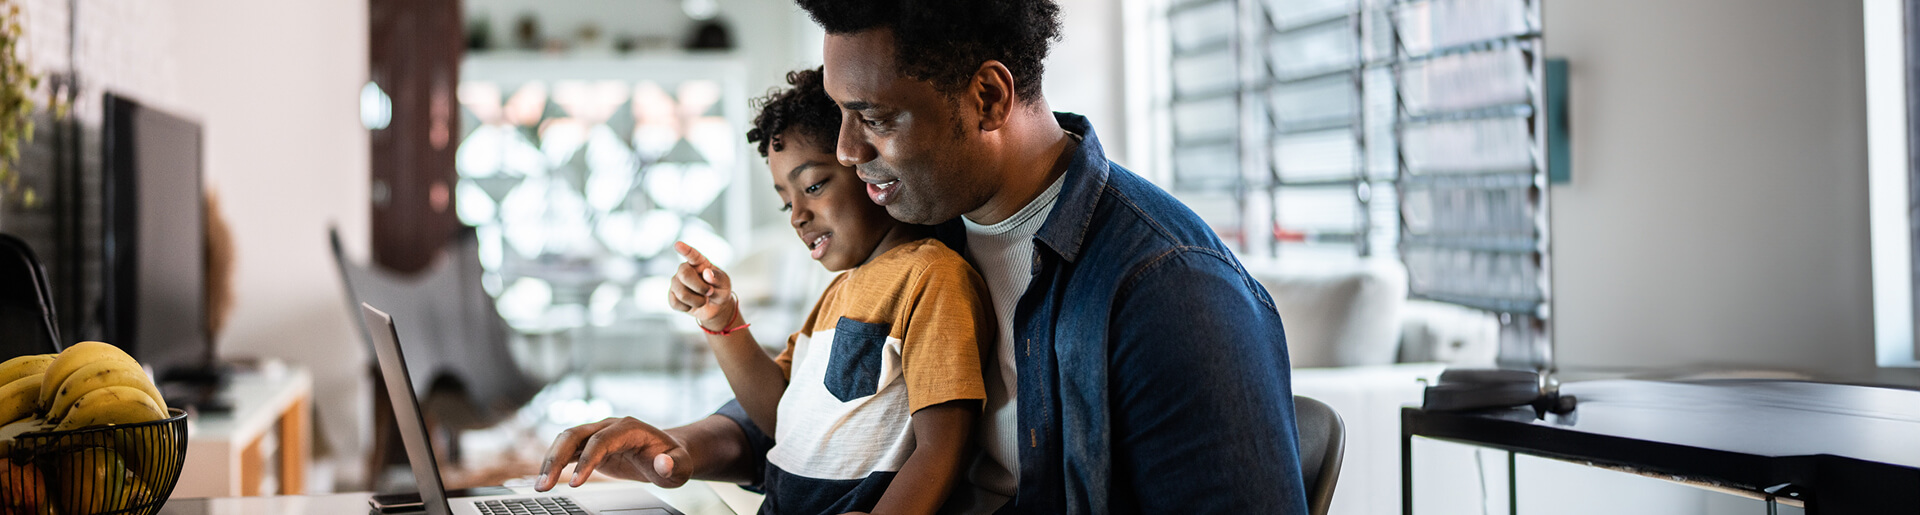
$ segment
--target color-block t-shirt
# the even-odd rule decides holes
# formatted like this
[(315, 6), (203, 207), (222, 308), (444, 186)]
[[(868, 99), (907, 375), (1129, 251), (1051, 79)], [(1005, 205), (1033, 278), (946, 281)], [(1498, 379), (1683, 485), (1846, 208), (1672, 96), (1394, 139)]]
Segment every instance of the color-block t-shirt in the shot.
[(930, 238), (903, 244), (834, 279), (776, 361), (787, 373), (790, 382), (778, 405), (774, 447), (768, 452), (767, 495), (761, 513), (806, 514), (871, 510), (915, 447), (909, 415), (921, 408), (957, 400), (982, 400), (986, 397), (980, 361), (981, 346), (993, 344), (996, 327), (984, 299), (985, 283), (962, 257), (938, 241)]

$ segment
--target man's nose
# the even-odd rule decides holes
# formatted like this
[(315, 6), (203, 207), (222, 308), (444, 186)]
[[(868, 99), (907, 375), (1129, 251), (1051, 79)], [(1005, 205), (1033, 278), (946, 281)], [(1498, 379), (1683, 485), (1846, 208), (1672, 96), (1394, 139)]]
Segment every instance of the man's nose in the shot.
[(867, 140), (853, 116), (843, 115), (843, 119), (836, 148), (836, 158), (843, 166), (855, 166), (872, 161), (876, 156), (877, 152)]

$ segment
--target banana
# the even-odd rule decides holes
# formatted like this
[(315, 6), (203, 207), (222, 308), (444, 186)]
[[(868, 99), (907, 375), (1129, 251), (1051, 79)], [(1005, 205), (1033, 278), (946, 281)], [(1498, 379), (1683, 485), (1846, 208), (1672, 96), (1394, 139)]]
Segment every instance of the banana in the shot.
[(52, 403), (46, 406), (48, 420), (60, 420), (65, 417), (72, 405), (83, 395), (101, 387), (118, 385), (136, 388), (147, 394), (165, 414), (167, 406), (153, 383), (139, 366), (118, 360), (105, 360), (88, 364), (73, 372), (58, 389)]
[(164, 419), (165, 414), (147, 394), (138, 389), (125, 386), (106, 386), (84, 394), (74, 403), (66, 416), (54, 430), (61, 431), (113, 424), (129, 424)]
[(37, 393), (43, 388), (41, 384), (44, 379), (44, 374), (35, 374), (17, 380), (0, 387), (0, 425), (10, 424), (15, 421), (31, 417), (40, 410)]
[(54, 360), (57, 354), (42, 354), (40, 355), (29, 355), (16, 357), (0, 363), (0, 385), (5, 385), (24, 377), (36, 374), (42, 374)]
[(87, 365), (97, 361), (114, 360), (126, 361), (138, 367), (139, 363), (119, 348), (103, 342), (90, 341), (78, 343), (62, 351), (46, 370), (46, 378), (42, 385), (39, 401), (41, 406), (48, 407), (53, 405), (57, 392), (70, 375)]

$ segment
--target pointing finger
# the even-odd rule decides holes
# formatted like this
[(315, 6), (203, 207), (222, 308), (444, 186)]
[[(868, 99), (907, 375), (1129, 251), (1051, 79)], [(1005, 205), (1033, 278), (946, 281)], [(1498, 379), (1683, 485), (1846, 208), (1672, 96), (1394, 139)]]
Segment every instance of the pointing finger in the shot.
[(701, 268), (708, 266), (710, 263), (701, 253), (686, 243), (676, 241), (674, 247), (676, 252), (686, 259), (688, 263)]

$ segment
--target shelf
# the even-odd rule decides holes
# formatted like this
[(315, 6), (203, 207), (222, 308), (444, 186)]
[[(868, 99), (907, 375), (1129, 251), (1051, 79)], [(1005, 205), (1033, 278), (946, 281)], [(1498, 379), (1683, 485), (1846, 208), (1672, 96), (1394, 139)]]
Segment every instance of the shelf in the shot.
[(1409, 299), (1426, 300), (1451, 304), (1498, 313), (1507, 313), (1545, 318), (1545, 303), (1538, 300), (1524, 300), (1500, 298), (1487, 298), (1431, 293), (1410, 293)]

